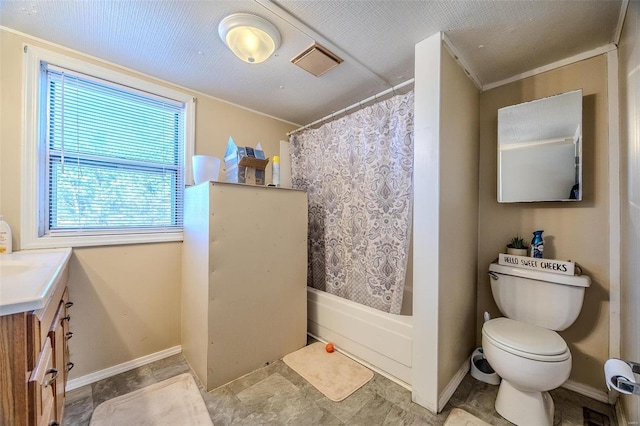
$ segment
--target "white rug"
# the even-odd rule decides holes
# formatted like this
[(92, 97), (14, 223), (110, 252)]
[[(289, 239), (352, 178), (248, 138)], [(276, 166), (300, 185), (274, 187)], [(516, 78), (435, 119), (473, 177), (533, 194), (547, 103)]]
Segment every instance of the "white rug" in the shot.
[(316, 342), (290, 354), (286, 355), (283, 359), (285, 363), (331, 400), (337, 402), (342, 401), (374, 377), (373, 372), (342, 354), (338, 352), (328, 353), (323, 343)]
[(186, 373), (124, 395), (120, 396), (104, 402), (95, 409), (89, 425), (94, 426), (120, 426), (124, 425), (153, 426), (172, 425), (209, 426), (213, 425), (205, 404), (194, 380), (190, 374)]
[(454, 408), (448, 416), (444, 426), (491, 426), (490, 424), (482, 420), (463, 410), (456, 408)]

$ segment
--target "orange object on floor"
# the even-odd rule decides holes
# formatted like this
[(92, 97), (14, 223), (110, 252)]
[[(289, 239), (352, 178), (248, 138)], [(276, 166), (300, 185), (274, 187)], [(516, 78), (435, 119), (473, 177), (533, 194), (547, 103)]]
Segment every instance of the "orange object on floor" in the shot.
[(335, 349), (333, 343), (327, 343), (325, 347), (326, 351), (329, 353), (333, 353)]

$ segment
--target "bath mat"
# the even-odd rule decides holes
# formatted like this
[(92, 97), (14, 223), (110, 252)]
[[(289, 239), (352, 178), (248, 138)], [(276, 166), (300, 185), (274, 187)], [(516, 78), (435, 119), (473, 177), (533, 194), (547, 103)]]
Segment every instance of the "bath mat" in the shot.
[(283, 361), (328, 398), (336, 402), (342, 401), (373, 378), (373, 372), (342, 354), (338, 352), (328, 353), (325, 349), (325, 345), (319, 341), (283, 357)]
[(95, 409), (89, 426), (105, 426), (138, 425), (143, 426), (180, 425), (209, 426), (213, 425), (203, 399), (193, 378), (190, 374), (186, 373), (104, 402)]
[(444, 426), (490, 426), (490, 424), (482, 420), (463, 410), (454, 407), (448, 416)]

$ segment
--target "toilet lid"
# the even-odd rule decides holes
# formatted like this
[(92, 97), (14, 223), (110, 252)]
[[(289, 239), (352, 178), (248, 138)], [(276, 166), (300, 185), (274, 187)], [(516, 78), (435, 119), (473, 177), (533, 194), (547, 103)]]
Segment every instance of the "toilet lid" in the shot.
[(570, 356), (566, 342), (554, 331), (533, 325), (520, 322), (506, 318), (498, 318), (485, 322), (483, 326), (483, 334), (490, 339), (497, 345), (508, 351), (521, 354), (526, 357), (537, 359), (548, 357), (558, 360)]

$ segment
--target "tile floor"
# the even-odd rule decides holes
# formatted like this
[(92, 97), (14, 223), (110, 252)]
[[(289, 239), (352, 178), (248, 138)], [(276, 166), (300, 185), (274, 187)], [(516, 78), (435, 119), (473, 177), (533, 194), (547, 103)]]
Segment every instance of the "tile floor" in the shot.
[[(338, 403), (330, 401), (283, 362), (279, 360), (246, 376), (208, 393), (201, 386), (201, 393), (215, 425), (391, 425), (443, 425), (451, 409), (458, 407), (494, 425), (511, 425), (494, 411), (494, 403), (498, 387), (479, 382), (467, 374), (441, 414), (435, 415), (411, 401), (411, 395), (409, 391), (378, 374), (368, 383), (343, 401)], [(182, 355), (176, 355), (92, 384), (68, 393), (65, 411), (64, 425), (88, 425), (94, 408), (104, 401), (191, 370)], [(611, 406), (562, 388), (550, 392), (556, 404), (555, 425), (598, 425), (602, 423), (584, 423), (583, 416), (583, 406), (609, 417), (610, 426), (616, 424)]]

